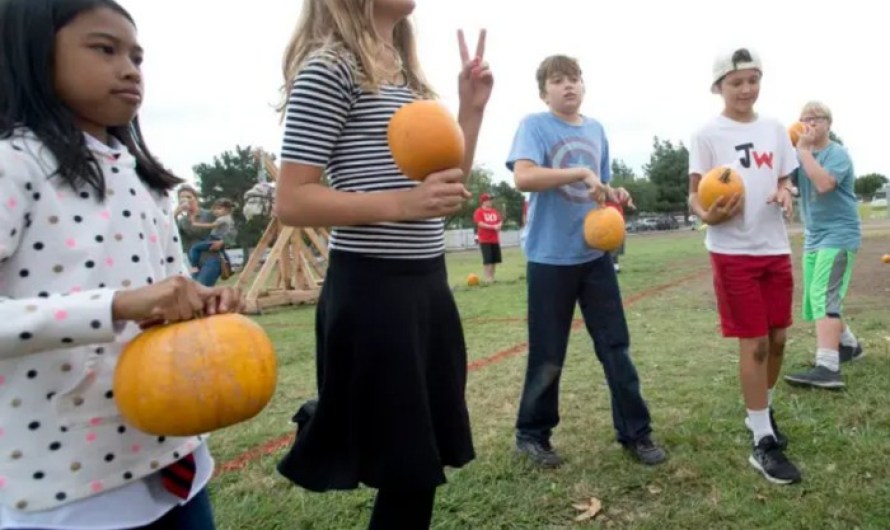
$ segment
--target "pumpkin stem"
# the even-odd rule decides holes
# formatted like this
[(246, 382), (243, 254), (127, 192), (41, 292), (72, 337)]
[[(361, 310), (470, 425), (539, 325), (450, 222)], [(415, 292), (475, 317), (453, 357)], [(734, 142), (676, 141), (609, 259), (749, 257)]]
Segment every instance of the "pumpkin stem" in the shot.
[(731, 169), (728, 168), (727, 167), (721, 175), (719, 179), (723, 184), (726, 184), (730, 182), (731, 173)]

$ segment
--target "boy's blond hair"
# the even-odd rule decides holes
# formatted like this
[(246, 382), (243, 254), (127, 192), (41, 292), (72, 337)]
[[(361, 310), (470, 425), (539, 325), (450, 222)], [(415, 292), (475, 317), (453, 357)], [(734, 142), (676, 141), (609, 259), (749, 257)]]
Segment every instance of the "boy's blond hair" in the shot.
[(829, 125), (833, 122), (831, 110), (827, 105), (819, 101), (809, 101), (804, 105), (800, 115), (811, 114), (818, 116), (823, 116), (827, 118)]
[[(278, 109), (282, 113), (286, 106), (292, 84), (307, 58), (316, 50), (327, 47), (344, 50), (354, 56), (360, 72), (356, 72), (363, 87), (375, 92), (390, 73), (377, 59), (378, 51), (385, 46), (382, 37), (376, 34), (373, 23), (373, 0), (304, 0), (301, 15), (286, 50), (283, 62), (283, 70), (285, 81), (282, 100)], [(404, 19), (395, 26), (393, 37), (393, 47), (402, 65), (402, 71), (408, 86), (421, 96), (432, 98), (435, 94), (422, 72), (417, 54), (413, 27), (409, 20)]]
[(544, 95), (547, 80), (556, 75), (582, 77), (582, 72), (579, 64), (576, 59), (563, 55), (553, 55), (544, 59), (539, 66), (536, 73), (536, 77), (540, 94)]

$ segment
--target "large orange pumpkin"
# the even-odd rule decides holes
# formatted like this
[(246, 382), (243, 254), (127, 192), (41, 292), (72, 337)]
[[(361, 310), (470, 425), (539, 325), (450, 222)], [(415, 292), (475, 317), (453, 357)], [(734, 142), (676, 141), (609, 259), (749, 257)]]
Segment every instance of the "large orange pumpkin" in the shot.
[(272, 342), (261, 327), (246, 317), (236, 314), (225, 314), (150, 328), (138, 335), (124, 348), (115, 370), (113, 391), (117, 406), (126, 421), (143, 432), (167, 436), (185, 436), (207, 433), (242, 422), (258, 414), (270, 400), (275, 390), (277, 378), (277, 362)]
[(430, 100), (420, 100), (404, 105), (391, 117), (387, 130), (388, 143), (395, 163), (406, 176), (414, 180), (422, 180), (432, 173), (460, 167), (464, 162), (465, 144), (462, 130), (450, 112), (440, 103)]
[(806, 129), (806, 125), (801, 122), (795, 122), (788, 128), (788, 132), (792, 145), (796, 147), (799, 139), (800, 135), (804, 133)]
[(623, 217), (614, 207), (600, 207), (590, 211), (585, 217), (584, 224), (584, 235), (587, 246), (608, 252), (618, 249), (624, 241), (626, 233), (625, 223)]
[(728, 199), (737, 194), (744, 195), (744, 185), (741, 176), (734, 169), (726, 167), (716, 167), (703, 176), (698, 187), (698, 198), (701, 205), (707, 211), (718, 198), (722, 196)]

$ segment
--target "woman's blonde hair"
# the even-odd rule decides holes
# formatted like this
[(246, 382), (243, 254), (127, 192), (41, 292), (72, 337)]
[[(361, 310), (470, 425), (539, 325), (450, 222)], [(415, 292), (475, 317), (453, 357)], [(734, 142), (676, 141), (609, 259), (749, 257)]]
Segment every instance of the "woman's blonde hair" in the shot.
[(801, 111), (801, 117), (805, 114), (812, 114), (826, 118), (830, 126), (833, 122), (831, 110), (827, 105), (820, 101), (810, 101), (806, 103)]
[[(282, 112), (286, 106), (290, 90), (299, 71), (309, 56), (318, 49), (328, 47), (350, 52), (355, 58), (359, 72), (355, 72), (363, 88), (375, 92), (390, 72), (377, 60), (377, 53), (383, 44), (381, 37), (376, 33), (373, 22), (373, 0), (304, 0), (301, 15), (284, 55), (283, 68), (285, 83), (282, 88), (283, 96), (278, 110)], [(420, 96), (429, 98), (435, 95), (422, 72), (417, 54), (413, 28), (409, 20), (403, 19), (394, 27), (393, 46), (398, 54), (406, 84)]]

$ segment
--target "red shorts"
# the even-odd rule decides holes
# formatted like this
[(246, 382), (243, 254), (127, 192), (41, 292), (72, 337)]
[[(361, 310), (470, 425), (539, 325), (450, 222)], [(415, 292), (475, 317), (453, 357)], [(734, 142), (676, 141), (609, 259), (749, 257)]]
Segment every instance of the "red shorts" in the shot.
[(715, 290), (721, 322), (723, 337), (752, 338), (767, 336), (770, 330), (790, 327), (792, 323), (793, 278), (790, 255), (766, 256), (734, 255), (711, 253)]

